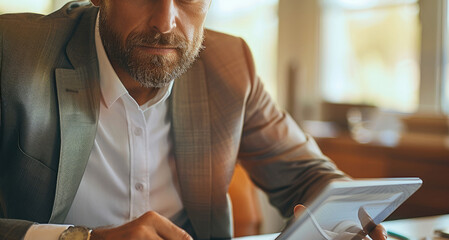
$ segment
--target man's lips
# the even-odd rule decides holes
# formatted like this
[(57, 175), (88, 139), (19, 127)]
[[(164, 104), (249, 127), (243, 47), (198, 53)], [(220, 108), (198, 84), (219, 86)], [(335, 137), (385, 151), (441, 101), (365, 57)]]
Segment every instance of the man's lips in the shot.
[(177, 53), (176, 52), (178, 48), (173, 46), (150, 46), (140, 45), (142, 46), (137, 46), (141, 49), (150, 54), (157, 55), (164, 55), (173, 53)]

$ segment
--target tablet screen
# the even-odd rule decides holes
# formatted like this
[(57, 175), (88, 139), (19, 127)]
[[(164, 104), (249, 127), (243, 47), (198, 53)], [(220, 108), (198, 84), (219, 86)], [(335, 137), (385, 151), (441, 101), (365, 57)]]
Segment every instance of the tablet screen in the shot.
[(384, 220), (422, 185), (422, 181), (418, 178), (399, 178), (397, 179), (378, 179), (346, 181), (336, 181), (331, 183), (311, 202), (305, 204), (307, 210), (302, 213), (277, 239), (284, 240), (303, 239), (326, 240), (361, 239), (377, 225)]

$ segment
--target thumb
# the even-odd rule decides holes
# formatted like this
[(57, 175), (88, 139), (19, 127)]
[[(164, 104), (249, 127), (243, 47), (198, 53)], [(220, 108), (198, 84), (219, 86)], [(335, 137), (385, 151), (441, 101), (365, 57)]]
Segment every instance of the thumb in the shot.
[(301, 215), (306, 209), (307, 208), (303, 205), (299, 204), (295, 206), (294, 209), (294, 213), (295, 217), (297, 217)]

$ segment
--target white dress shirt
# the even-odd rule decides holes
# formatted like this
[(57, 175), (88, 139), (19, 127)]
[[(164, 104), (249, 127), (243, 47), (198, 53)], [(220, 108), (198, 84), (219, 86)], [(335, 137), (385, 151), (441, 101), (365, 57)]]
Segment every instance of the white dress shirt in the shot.
[[(155, 211), (168, 218), (172, 217), (183, 209), (179, 193), (179, 187), (174, 160), (172, 140), (170, 133), (171, 125), (168, 113), (168, 98), (171, 92), (173, 82), (168, 86), (159, 90), (153, 99), (141, 106), (131, 97), (119, 79), (110, 63), (103, 46), (98, 29), (98, 16), (97, 18), (95, 41), (99, 65), (102, 99), (100, 106), (99, 122), (94, 144), (88, 163), (79, 187), (66, 219), (64, 223), (91, 227), (108, 226), (117, 226), (136, 218), (148, 211)], [(25, 240), (48, 240), (57, 239), (60, 233), (66, 229), (69, 225), (33, 225), (26, 234)]]

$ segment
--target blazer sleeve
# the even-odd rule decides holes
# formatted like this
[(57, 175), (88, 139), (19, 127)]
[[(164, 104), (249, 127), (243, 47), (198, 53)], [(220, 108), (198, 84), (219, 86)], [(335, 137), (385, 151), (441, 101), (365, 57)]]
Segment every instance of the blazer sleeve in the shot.
[(4, 219), (0, 219), (0, 239), (9, 240), (22, 240), (28, 230), (34, 223), (32, 222), (22, 220)]
[(2, 75), (2, 63), (3, 45), (3, 35), (1, 27), (0, 28), (0, 145), (1, 147), (2, 126), (1, 128), (2, 122), (2, 108), (1, 110), (2, 102), (2, 94), (1, 96), (2, 90), (2, 83), (1, 79)]
[(284, 217), (290, 217), (293, 213), (294, 205), (301, 203), (306, 203), (323, 187), (334, 179), (348, 179), (346, 175), (337, 169), (332, 161), (323, 155), (312, 137), (303, 132), (289, 115), (277, 109), (267, 92), (263, 89), (263, 85), (255, 73), (255, 69), (252, 57), (248, 47), (242, 40), (242, 44), (251, 78), (251, 89), (246, 104), (245, 116), (239, 156), (242, 165), (247, 171), (255, 184), (268, 194), (271, 204), (278, 208)]

